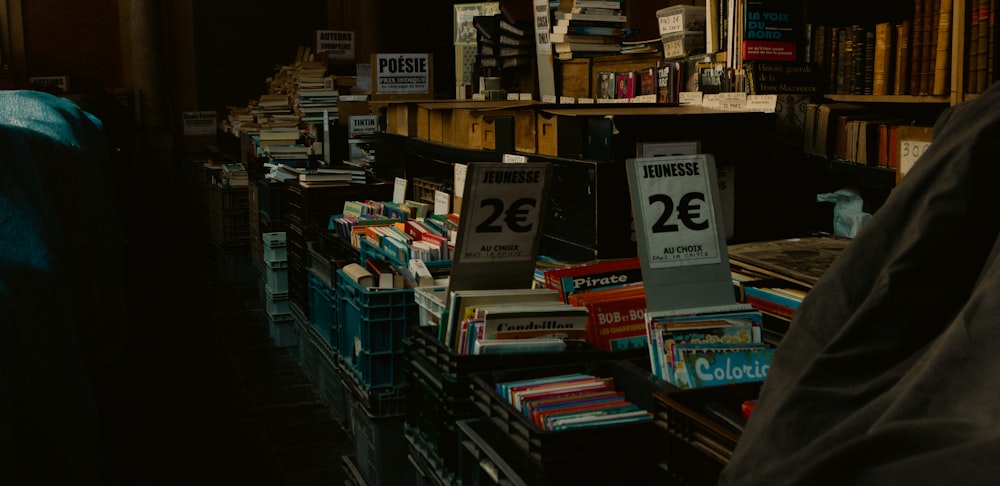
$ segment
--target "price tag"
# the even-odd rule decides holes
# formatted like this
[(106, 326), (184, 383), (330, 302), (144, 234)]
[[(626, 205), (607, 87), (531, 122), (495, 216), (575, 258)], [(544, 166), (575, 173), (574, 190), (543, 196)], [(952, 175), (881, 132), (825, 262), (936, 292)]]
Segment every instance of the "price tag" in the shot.
[(509, 100), (516, 101), (520, 99), (520, 94), (518, 93), (507, 93), (507, 100)]
[(555, 104), (557, 101), (557, 97), (554, 95), (548, 94), (544, 94), (546, 95), (542, 95), (542, 102)]
[(650, 268), (664, 268), (718, 263), (722, 261), (719, 243), (718, 223), (715, 219), (715, 211), (709, 163), (704, 155), (643, 158), (633, 159), (632, 183), (636, 193), (637, 233), (646, 243)]
[(679, 93), (679, 104), (684, 105), (702, 105), (703, 96), (702, 92), (698, 91), (689, 92), (683, 91)]
[(456, 197), (464, 197), (464, 192), (465, 182), (467, 171), (467, 165), (459, 163), (454, 163), (453, 168), (454, 191)]
[(521, 101), (529, 101), (533, 100), (532, 93), (520, 93), (518, 99)]
[(394, 183), (393, 197), (392, 201), (396, 203), (403, 203), (405, 199), (406, 192), (408, 183), (408, 180), (404, 178), (396, 177)]
[(510, 154), (504, 154), (502, 159), (503, 163), (527, 163), (527, 157), (522, 155)]
[(717, 109), (722, 109), (721, 100), (717, 94), (707, 94), (709, 95), (704, 95), (701, 102), (701, 106), (706, 108)]
[(777, 95), (773, 94), (766, 95), (748, 95), (746, 98), (746, 111), (755, 112), (774, 113), (776, 108), (777, 100)]
[(901, 177), (907, 173), (913, 166), (924, 152), (929, 148), (931, 142), (914, 140), (902, 140), (900, 143), (900, 158), (897, 170), (899, 171)]
[(577, 104), (595, 104), (595, 99), (593, 98), (577, 98)]
[(451, 196), (449, 193), (441, 191), (435, 191), (434, 204), (434, 214), (442, 215), (450, 213), (450, 206)]
[(559, 99), (559, 103), (562, 104), (574, 104), (577, 102), (576, 98), (572, 97), (564, 96), (560, 96)]
[(669, 34), (684, 31), (683, 18), (683, 14), (672, 15), (659, 17), (659, 32), (661, 36), (667, 34)]
[(551, 169), (547, 164), (535, 162), (518, 164), (476, 163), (469, 164), (462, 214), (456, 259), (463, 263), (473, 263), (533, 261), (541, 220), (548, 175)]

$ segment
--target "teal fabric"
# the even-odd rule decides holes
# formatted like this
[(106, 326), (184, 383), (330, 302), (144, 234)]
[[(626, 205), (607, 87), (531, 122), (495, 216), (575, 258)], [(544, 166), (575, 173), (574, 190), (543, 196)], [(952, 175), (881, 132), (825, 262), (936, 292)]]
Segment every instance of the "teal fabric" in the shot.
[(120, 363), (124, 317), (122, 274), (122, 241), (119, 222), (109, 183), (111, 177), (107, 144), (100, 121), (68, 100), (44, 93), (31, 91), (0, 91), (0, 452), (0, 483), (13, 484), (11, 478), (36, 484), (94, 484), (102, 475), (102, 428), (96, 390)]

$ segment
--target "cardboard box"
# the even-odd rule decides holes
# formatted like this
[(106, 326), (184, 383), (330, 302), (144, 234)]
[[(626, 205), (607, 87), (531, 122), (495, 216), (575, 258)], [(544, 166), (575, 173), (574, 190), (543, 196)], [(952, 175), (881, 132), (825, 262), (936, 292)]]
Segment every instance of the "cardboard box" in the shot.
[(349, 123), (350, 117), (355, 116), (362, 116), (372, 114), (370, 104), (367, 95), (347, 95), (338, 97), (338, 124), (345, 125)]

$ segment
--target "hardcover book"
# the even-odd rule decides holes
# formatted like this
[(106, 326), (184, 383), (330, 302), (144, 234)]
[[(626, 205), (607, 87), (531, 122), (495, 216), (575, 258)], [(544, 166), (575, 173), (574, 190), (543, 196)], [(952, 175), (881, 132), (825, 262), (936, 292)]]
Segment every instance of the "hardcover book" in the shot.
[(793, 0), (745, 0), (745, 19), (741, 49), (742, 60), (794, 61), (799, 60), (800, 44), (804, 44), (805, 28), (803, 10), (803, 3)]

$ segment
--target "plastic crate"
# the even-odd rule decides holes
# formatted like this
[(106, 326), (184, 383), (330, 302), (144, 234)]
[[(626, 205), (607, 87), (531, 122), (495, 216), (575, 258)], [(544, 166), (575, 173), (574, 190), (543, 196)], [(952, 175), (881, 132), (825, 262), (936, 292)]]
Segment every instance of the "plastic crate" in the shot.
[(437, 451), (447, 470), (458, 472), (458, 433), (455, 421), (478, 416), (478, 411), (472, 400), (471, 377), (474, 373), (539, 366), (564, 366), (570, 363), (605, 360), (609, 356), (599, 349), (584, 346), (559, 353), (532, 353), (512, 355), (457, 355), (437, 340), (437, 330), (433, 327), (420, 327), (413, 330), (404, 340), (408, 392), (407, 421), (417, 429), (428, 443)]
[(412, 192), (414, 200), (420, 202), (424, 202), (432, 204), (435, 202), (435, 191), (441, 191), (446, 189), (445, 184), (446, 182), (450, 184), (450, 179), (443, 177), (414, 177), (412, 180)]
[(288, 257), (287, 252), (286, 232), (270, 232), (261, 234), (263, 242), (263, 254), (265, 262), (286, 262)]
[(432, 456), (437, 469), (448, 472), (453, 475), (458, 474), (458, 449), (459, 445), (456, 421), (476, 416), (477, 410), (472, 402), (469, 382), (449, 380), (421, 357), (408, 352), (406, 369), (407, 377), (407, 424), (413, 428), (415, 434), (435, 452)]
[(265, 298), (266, 312), (271, 315), (283, 315), (290, 314), (289, 299), (287, 292), (280, 293), (274, 291), (269, 287), (265, 283), (264, 287), (265, 291)]
[(342, 360), (338, 360), (338, 368), (341, 372), (341, 378), (344, 384), (346, 392), (350, 394), (353, 400), (359, 402), (367, 410), (374, 415), (380, 416), (405, 414), (407, 409), (409, 388), (405, 385), (400, 385), (389, 387), (370, 388), (364, 385), (357, 375), (343, 365)]
[[(405, 262), (395, 255), (375, 245), (368, 238), (362, 238), (359, 251), (359, 261), (364, 261), (368, 259), (377, 259), (389, 262), (390, 264), (398, 266), (406, 266), (409, 262)], [(427, 268), (432, 270), (450, 268), (453, 262), (449, 259), (447, 260), (436, 260), (424, 261)]]
[(282, 208), (284, 196), (284, 187), (282, 183), (265, 179), (260, 179), (257, 181), (258, 201), (258, 212), (273, 220), (280, 220), (282, 216)]
[(460, 449), (458, 453), (460, 457), (459, 476), (461, 484), (498, 485), (506, 485), (519, 486), (531, 484), (545, 484), (544, 480), (539, 472), (523, 461), (518, 463), (519, 454), (510, 448), (509, 444), (501, 438), (496, 437), (495, 427), (484, 419), (466, 419), (457, 422), (460, 438)]
[(326, 346), (332, 349), (336, 347), (339, 329), (337, 323), (337, 312), (336, 308), (337, 294), (330, 282), (312, 268), (307, 273), (308, 282), (309, 304), (308, 311), (310, 324), (323, 336)]
[(337, 295), (338, 351), (342, 360), (358, 377), (365, 387), (390, 387), (404, 383), (403, 366), (403, 340), (408, 328), (416, 327), (419, 319), (419, 309), (414, 300), (412, 289), (378, 289), (372, 290), (362, 287), (341, 270), (337, 270)]
[(376, 415), (365, 409), (360, 401), (352, 403), (352, 425), (355, 447), (355, 464), (365, 479), (365, 483), (375, 486), (383, 486), (405, 484), (407, 468), (401, 466), (406, 460), (406, 443), (403, 433), (404, 415)]
[(661, 458), (664, 462), (671, 481), (695, 485), (717, 484), (719, 474), (728, 463), (738, 442), (740, 434), (722, 425), (701, 412), (707, 404), (712, 403), (726, 408), (737, 414), (743, 401), (758, 398), (762, 382), (755, 382), (691, 389), (664, 391), (654, 394), (655, 420), (663, 432), (663, 450)]
[[(599, 361), (558, 367), (525, 368), (477, 374), (472, 377), (473, 402), (480, 412), (491, 421), (520, 453), (520, 459), (532, 465), (546, 477), (559, 479), (568, 483), (613, 484), (641, 484), (656, 474), (659, 461), (657, 428), (653, 421), (631, 422), (553, 431), (542, 431), (495, 391), (496, 384), (501, 382), (546, 377), (569, 373), (584, 373), (596, 376), (613, 378), (617, 389), (624, 392), (624, 398), (653, 413), (653, 394), (668, 389), (667, 385), (653, 377), (649, 372), (627, 362), (613, 361)], [(580, 464), (601, 464), (602, 468), (581, 468)]]
[(273, 293), (288, 293), (289, 289), (289, 283), (288, 276), (289, 270), (286, 262), (266, 262), (265, 272), (266, 286), (271, 289)]
[(407, 352), (419, 355), (438, 371), (447, 380), (454, 382), (468, 379), (472, 374), (498, 370), (503, 370), (530, 367), (559, 366), (575, 363), (605, 360), (609, 358), (608, 354), (588, 343), (575, 343), (562, 352), (558, 352), (482, 355), (457, 355), (437, 339), (438, 328), (434, 326), (412, 328), (405, 340)]
[(419, 431), (415, 430), (409, 423), (404, 423), (404, 435), (407, 441), (408, 451), (408, 460), (414, 470), (414, 482), (417, 486), (432, 485), (436, 486), (458, 484), (457, 477), (454, 472), (445, 469), (435, 447), (425, 441), (420, 435)]
[(276, 347), (293, 347), (297, 346), (298, 333), (295, 328), (295, 324), (294, 319), (290, 313), (288, 314), (268, 314), (269, 326), (269, 335)]
[(447, 293), (447, 286), (425, 287), (418, 287), (414, 289), (414, 299), (420, 309), (419, 321), (421, 327), (438, 325), (441, 315), (444, 310)]

